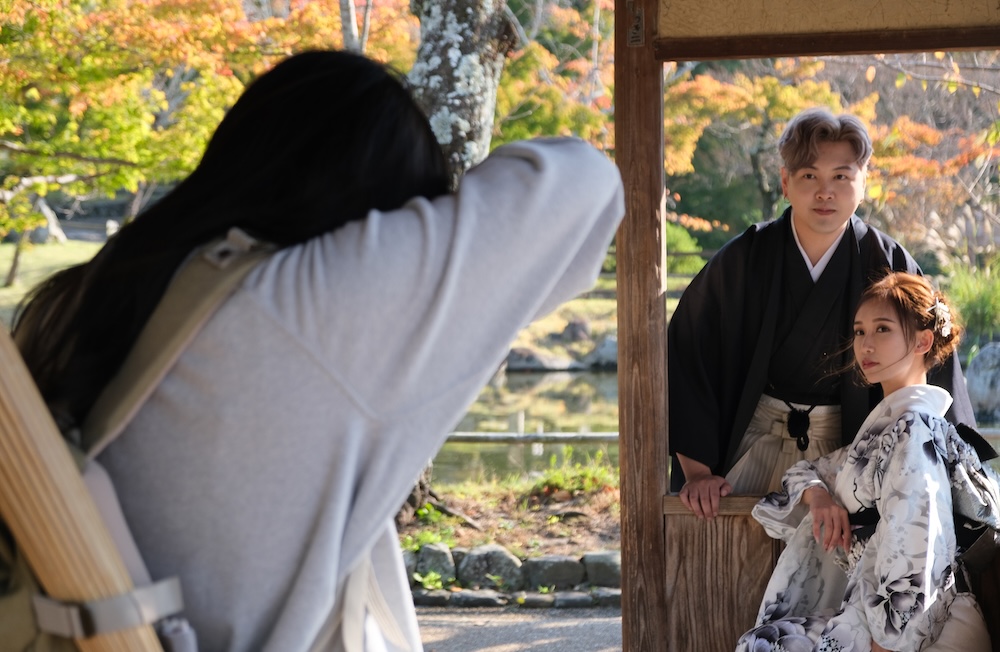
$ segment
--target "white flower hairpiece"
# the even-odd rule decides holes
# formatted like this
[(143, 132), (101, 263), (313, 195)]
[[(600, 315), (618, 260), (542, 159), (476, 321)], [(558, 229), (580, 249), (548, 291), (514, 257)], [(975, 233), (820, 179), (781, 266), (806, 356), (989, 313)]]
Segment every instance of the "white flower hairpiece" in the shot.
[(935, 303), (927, 310), (928, 314), (934, 315), (934, 325), (933, 330), (939, 333), (944, 337), (948, 337), (952, 329), (952, 321), (949, 307), (938, 299), (935, 299)]

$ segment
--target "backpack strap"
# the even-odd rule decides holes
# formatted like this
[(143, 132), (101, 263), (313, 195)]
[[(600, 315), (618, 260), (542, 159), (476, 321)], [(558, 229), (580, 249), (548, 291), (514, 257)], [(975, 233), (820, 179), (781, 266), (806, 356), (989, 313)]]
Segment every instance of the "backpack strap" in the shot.
[(57, 601), (42, 595), (35, 595), (33, 599), (36, 621), (41, 631), (65, 638), (80, 639), (136, 627), (142, 625), (152, 625), (163, 618), (181, 611), (183, 604), (179, 580), (174, 577), (153, 584), (134, 589), (130, 592), (103, 599), (79, 603)]
[(84, 422), (80, 432), (80, 451), (74, 451), (83, 469), (84, 480), (120, 554), (139, 588), (105, 599), (85, 602), (59, 601), (38, 595), (34, 597), (36, 623), (40, 630), (57, 636), (80, 638), (127, 629), (143, 624), (154, 624), (164, 652), (197, 652), (196, 636), (186, 620), (175, 616), (183, 607), (180, 584), (176, 577), (150, 583), (148, 572), (121, 512), (113, 486), (95, 458), (120, 435), (212, 314), (226, 300), (255, 265), (274, 251), (274, 247), (260, 243), (238, 229), (231, 229), (226, 238), (209, 244), (195, 252), (178, 270), (119, 370), (101, 393)]
[(119, 371), (106, 386), (87, 416), (82, 427), (81, 446), (88, 460), (92, 460), (118, 437), (165, 376), (208, 319), (256, 264), (273, 252), (275, 246), (261, 243), (234, 227), (224, 239), (210, 244), (193, 254), (175, 275)]

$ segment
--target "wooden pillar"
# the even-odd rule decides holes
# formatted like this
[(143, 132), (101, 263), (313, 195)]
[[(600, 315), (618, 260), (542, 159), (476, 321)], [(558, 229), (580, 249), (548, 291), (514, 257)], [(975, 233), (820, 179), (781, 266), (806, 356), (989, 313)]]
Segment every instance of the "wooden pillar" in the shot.
[(615, 14), (615, 157), (625, 184), (626, 216), (616, 236), (619, 357), (618, 361), (622, 544), (622, 621), (624, 650), (631, 652), (667, 649), (663, 497), (667, 490), (667, 443), (665, 249), (661, 199), (664, 189), (663, 164), (663, 68), (652, 52), (657, 12), (656, 0), (617, 0)]

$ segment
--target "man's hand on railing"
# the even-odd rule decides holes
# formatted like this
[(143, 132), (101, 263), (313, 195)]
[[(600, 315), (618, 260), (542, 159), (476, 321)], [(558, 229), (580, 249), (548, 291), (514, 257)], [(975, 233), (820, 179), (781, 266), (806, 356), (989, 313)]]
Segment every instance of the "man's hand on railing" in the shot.
[(685, 477), (686, 481), (679, 493), (682, 503), (696, 516), (700, 518), (715, 518), (718, 514), (720, 498), (732, 494), (732, 486), (722, 477), (713, 475), (708, 466), (679, 454), (677, 456)]

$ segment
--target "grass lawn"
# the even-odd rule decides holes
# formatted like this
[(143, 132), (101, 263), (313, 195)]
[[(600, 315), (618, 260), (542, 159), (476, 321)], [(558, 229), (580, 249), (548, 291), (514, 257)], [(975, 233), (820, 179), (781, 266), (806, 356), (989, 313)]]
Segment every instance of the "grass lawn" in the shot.
[[(103, 243), (71, 240), (65, 243), (52, 243), (44, 245), (31, 245), (22, 253), (17, 284), (8, 288), (0, 288), (0, 321), (9, 329), (15, 307), (27, 291), (54, 272), (64, 268), (91, 259)], [(14, 244), (0, 244), (0, 281), (5, 279), (10, 268), (14, 252)]]

